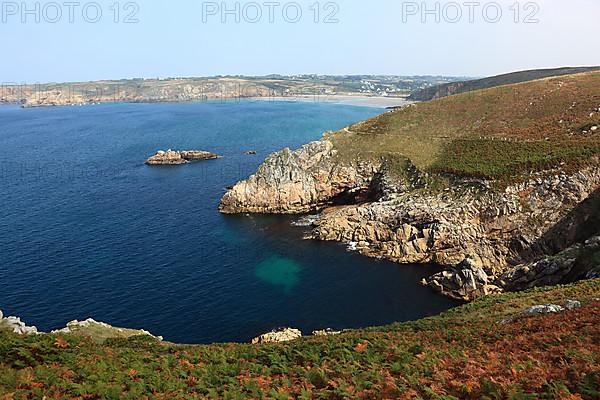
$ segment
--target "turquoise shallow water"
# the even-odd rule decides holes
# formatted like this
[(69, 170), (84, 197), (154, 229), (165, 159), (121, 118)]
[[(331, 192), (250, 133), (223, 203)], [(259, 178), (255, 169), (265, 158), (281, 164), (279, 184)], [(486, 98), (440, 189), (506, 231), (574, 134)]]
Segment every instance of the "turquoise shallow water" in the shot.
[[(270, 152), (316, 140), (323, 133), (381, 113), (382, 109), (314, 103), (259, 103), (118, 104), (83, 107), (28, 109), (0, 106), (0, 308), (45, 331), (63, 326), (70, 320), (92, 317), (115, 325), (144, 328), (175, 342), (202, 343), (221, 341), (244, 341), (278, 326), (293, 326), (308, 332), (313, 329), (362, 327), (421, 317), (449, 308), (455, 304), (418, 285), (419, 280), (435, 270), (424, 266), (400, 266), (347, 253), (343, 245), (301, 240), (306, 228), (290, 226), (293, 218), (272, 216), (221, 216), (216, 209), (225, 187), (251, 174)], [(154, 168), (143, 165), (145, 158), (159, 149), (205, 149), (225, 156), (221, 159), (177, 167)], [(244, 155), (247, 150), (257, 150), (257, 156)]]

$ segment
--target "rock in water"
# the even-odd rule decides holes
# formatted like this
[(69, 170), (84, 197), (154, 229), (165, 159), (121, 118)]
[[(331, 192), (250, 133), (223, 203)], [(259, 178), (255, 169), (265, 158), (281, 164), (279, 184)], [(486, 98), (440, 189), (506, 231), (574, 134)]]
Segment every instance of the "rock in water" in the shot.
[(187, 151), (181, 151), (180, 153), (182, 158), (188, 161), (200, 161), (220, 158), (220, 156), (216, 154), (205, 151), (195, 150), (189, 150)]
[(295, 340), (303, 336), (300, 330), (292, 328), (284, 328), (282, 329), (273, 331), (262, 335), (253, 339), (252, 344), (274, 343), (278, 343), (290, 341)]
[(145, 163), (148, 165), (177, 165), (186, 164), (192, 161), (199, 161), (219, 158), (220, 156), (209, 152), (197, 150), (175, 151), (170, 149), (166, 151), (159, 151), (154, 155), (147, 159)]

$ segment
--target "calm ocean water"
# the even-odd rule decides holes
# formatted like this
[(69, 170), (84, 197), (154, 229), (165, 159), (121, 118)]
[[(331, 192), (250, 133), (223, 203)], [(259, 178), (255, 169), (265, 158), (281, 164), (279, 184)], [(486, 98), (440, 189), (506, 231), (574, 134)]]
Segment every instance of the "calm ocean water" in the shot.
[[(418, 281), (435, 270), (422, 266), (400, 266), (347, 252), (343, 245), (300, 240), (306, 228), (291, 227), (292, 217), (221, 216), (216, 209), (225, 187), (250, 174), (270, 152), (318, 139), (323, 133), (381, 113), (381, 109), (330, 104), (250, 103), (119, 104), (61, 108), (25, 109), (9, 106), (0, 106), (0, 309), (46, 331), (64, 326), (69, 320), (91, 318), (119, 326), (144, 328), (170, 341), (190, 343), (244, 341), (277, 327), (294, 326), (308, 333), (313, 329), (362, 327), (413, 319), (445, 310), (456, 304), (418, 285)], [(147, 167), (142, 162), (157, 149), (205, 149), (225, 156), (221, 159), (177, 167)], [(257, 156), (244, 155), (247, 150), (257, 150)]]

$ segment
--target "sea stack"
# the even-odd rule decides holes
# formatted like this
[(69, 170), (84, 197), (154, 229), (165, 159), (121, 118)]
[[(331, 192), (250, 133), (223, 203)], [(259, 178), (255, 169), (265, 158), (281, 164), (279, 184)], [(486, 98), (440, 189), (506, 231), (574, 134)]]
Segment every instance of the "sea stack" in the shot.
[(148, 165), (177, 165), (186, 164), (192, 161), (200, 161), (220, 158), (220, 156), (206, 151), (196, 150), (191, 150), (179, 151), (168, 149), (170, 150), (164, 151), (160, 150), (154, 155), (147, 159), (145, 163)]

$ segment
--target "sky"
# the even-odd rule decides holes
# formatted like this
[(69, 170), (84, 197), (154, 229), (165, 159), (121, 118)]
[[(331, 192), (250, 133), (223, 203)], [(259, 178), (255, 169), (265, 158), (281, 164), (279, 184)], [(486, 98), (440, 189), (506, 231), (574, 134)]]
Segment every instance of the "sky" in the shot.
[(539, 0), (535, 2), (507, 0), (493, 2), (445, 1), (405, 2), (397, 0), (279, 1), (262, 0), (205, 2), (190, 0), (169, 1), (159, 0), (77, 2), (68, 0), (42, 1), (0, 2), (0, 82), (5, 83), (67, 82), (104, 79), (276, 74), (289, 75), (306, 73), (340, 75), (355, 74), (485, 76), (526, 69), (566, 66), (600, 65), (597, 19), (600, 14), (600, 0)]

